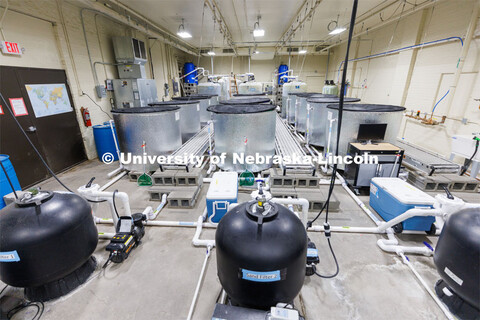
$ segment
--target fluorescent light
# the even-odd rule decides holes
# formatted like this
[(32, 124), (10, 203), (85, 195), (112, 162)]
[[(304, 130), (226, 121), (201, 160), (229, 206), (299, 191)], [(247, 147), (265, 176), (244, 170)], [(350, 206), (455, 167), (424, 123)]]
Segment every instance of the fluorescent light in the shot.
[(184, 31), (181, 31), (177, 32), (177, 35), (180, 36), (180, 37), (185, 39), (186, 38), (191, 38), (192, 36), (189, 32), (182, 30)]
[(253, 36), (256, 37), (263, 37), (265, 34), (265, 30), (263, 29), (255, 29), (253, 32)]
[(182, 20), (182, 22), (179, 27), (177, 33), (177, 35), (184, 39), (187, 38), (191, 38), (192, 36), (189, 32), (185, 30), (184, 21), (183, 17)]
[(306, 49), (302, 49), (297, 52), (300, 54), (306, 54), (307, 52), (307, 50)]
[(257, 50), (253, 52), (255, 53), (253, 54), (259, 54), (261, 52)]
[(212, 50), (208, 51), (207, 54), (211, 56), (215, 56), (216, 55), (214, 51)]
[(345, 31), (347, 29), (343, 27), (338, 27), (336, 28), (329, 33), (329, 35), (336, 35), (341, 33)]

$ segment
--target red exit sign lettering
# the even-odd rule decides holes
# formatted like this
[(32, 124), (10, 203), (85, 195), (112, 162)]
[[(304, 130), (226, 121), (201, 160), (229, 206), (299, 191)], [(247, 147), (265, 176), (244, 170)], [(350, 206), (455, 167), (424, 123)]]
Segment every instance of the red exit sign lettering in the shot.
[(3, 53), (6, 54), (22, 55), (22, 53), (19, 47), (18, 43), (3, 41), (1, 43), (1, 48)]

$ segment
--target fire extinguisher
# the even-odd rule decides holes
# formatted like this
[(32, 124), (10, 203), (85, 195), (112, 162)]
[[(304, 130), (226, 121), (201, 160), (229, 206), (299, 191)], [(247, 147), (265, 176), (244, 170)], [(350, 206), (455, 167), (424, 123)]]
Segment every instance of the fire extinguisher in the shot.
[(85, 126), (88, 127), (92, 126), (90, 115), (88, 108), (81, 107), (81, 112), (84, 123)]

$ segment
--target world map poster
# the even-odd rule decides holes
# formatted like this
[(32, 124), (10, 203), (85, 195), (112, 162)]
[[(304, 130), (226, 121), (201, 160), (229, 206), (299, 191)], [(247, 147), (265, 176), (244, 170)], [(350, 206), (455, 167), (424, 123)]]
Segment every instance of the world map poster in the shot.
[(37, 118), (54, 115), (73, 111), (65, 84), (30, 84), (25, 85), (32, 107)]

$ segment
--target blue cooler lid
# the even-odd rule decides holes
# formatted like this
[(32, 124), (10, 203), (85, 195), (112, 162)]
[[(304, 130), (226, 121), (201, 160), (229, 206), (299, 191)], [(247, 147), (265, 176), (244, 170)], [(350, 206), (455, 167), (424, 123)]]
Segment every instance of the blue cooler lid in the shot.
[(400, 202), (404, 204), (419, 205), (433, 205), (435, 201), (433, 197), (424, 192), (410, 184), (398, 178), (380, 177), (376, 177), (371, 180), (377, 187), (382, 189)]

